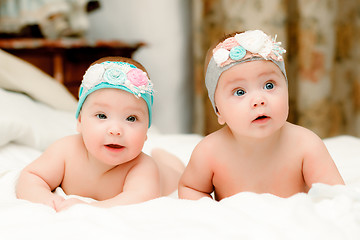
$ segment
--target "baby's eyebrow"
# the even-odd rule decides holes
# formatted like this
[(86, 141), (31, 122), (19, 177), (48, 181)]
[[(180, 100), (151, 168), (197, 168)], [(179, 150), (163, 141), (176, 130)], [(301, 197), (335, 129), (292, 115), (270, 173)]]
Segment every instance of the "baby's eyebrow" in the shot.
[(130, 107), (126, 107), (124, 110), (137, 114), (137, 113), (146, 114), (147, 114), (146, 109), (140, 108), (142, 107), (134, 106), (128, 106)]
[(245, 78), (237, 77), (236, 78), (230, 79), (224, 83), (223, 82), (223, 87), (228, 88), (237, 88), (243, 85), (244, 84), (240, 84), (245, 81)]
[(107, 103), (99, 102), (95, 102), (94, 101), (93, 106), (100, 106), (100, 107), (104, 106), (108, 106), (108, 104)]
[(281, 76), (281, 74), (274, 70), (268, 70), (270, 71), (263, 72), (258, 75), (258, 77), (264, 76), (273, 75)]
[(231, 79), (226, 83), (231, 84), (235, 84), (239, 82), (241, 82), (245, 80), (245, 78), (237, 77)]

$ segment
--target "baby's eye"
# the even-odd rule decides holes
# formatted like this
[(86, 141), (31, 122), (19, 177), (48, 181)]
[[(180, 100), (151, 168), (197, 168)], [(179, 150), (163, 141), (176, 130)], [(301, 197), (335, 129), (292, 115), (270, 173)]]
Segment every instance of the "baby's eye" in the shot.
[(104, 114), (96, 114), (96, 117), (100, 119), (107, 119), (107, 116)]
[(239, 89), (234, 92), (234, 96), (242, 96), (246, 93), (243, 89)]
[(265, 84), (264, 89), (269, 90), (270, 90), (274, 88), (274, 84), (275, 83), (269, 82)]
[(134, 122), (138, 119), (137, 118), (136, 116), (129, 116), (129, 118), (128, 116), (126, 120), (130, 122)]

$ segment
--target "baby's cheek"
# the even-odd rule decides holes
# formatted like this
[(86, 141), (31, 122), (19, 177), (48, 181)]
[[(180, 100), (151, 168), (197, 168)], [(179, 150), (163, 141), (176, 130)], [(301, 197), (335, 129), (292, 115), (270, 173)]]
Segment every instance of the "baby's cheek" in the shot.
[(286, 121), (288, 117), (289, 111), (289, 107), (287, 99), (280, 99), (275, 106), (276, 106), (275, 111), (274, 111), (278, 117), (284, 121)]
[(140, 133), (136, 132), (134, 133), (132, 138), (131, 141), (133, 145), (135, 151), (137, 151), (141, 152), (144, 144), (147, 139), (147, 132), (140, 131), (142, 132)]

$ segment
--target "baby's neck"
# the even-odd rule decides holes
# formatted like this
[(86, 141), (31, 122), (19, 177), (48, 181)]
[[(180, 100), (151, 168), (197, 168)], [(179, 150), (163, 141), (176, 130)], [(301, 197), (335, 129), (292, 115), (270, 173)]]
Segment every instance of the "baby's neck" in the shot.
[(230, 134), (231, 134), (236, 146), (241, 146), (242, 151), (251, 154), (259, 154), (262, 152), (271, 152), (275, 149), (276, 149), (279, 144), (281, 140), (282, 132), (282, 127), (281, 129), (268, 136), (264, 137), (256, 137), (242, 136), (244, 135), (238, 136), (235, 134), (229, 129), (228, 130)]
[(108, 165), (104, 163), (100, 160), (95, 158), (89, 154), (88, 155), (88, 159), (87, 161), (89, 165), (89, 170), (93, 172), (91, 173), (95, 176), (102, 176), (109, 172), (113, 169), (117, 167), (118, 166), (114, 166)]

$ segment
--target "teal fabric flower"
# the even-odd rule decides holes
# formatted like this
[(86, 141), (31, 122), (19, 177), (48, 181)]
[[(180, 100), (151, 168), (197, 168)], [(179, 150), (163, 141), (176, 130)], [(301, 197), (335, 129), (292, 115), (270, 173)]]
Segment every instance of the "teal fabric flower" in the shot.
[(124, 83), (127, 78), (126, 75), (121, 69), (117, 68), (110, 68), (106, 70), (103, 77), (104, 77), (104, 80), (109, 83), (115, 85), (120, 85)]
[(236, 61), (242, 59), (246, 54), (246, 49), (241, 46), (237, 46), (233, 47), (230, 51), (230, 57), (231, 59)]

